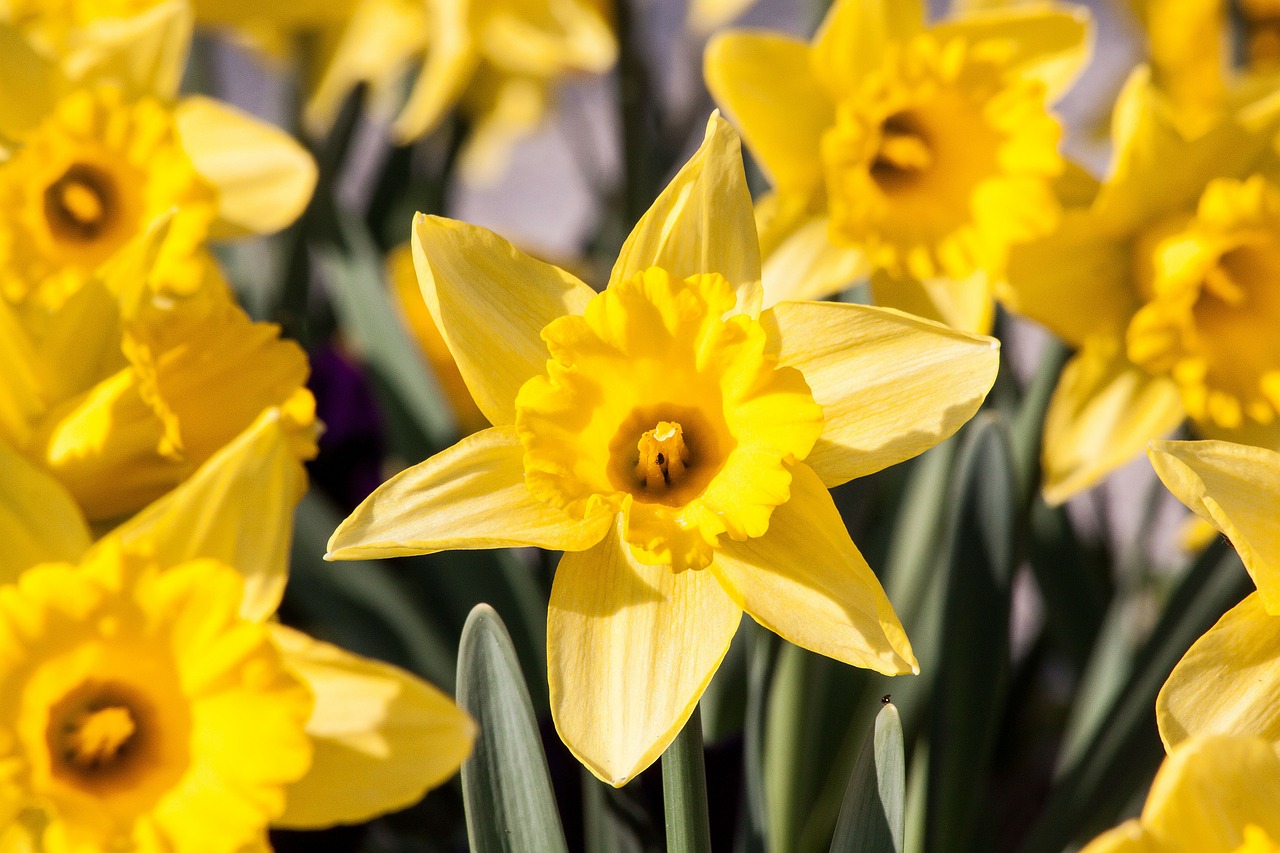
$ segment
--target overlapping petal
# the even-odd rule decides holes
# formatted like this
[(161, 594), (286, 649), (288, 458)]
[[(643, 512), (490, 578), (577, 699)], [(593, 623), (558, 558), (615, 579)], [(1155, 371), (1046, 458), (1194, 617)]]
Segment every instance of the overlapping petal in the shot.
[(1148, 441), (1173, 431), (1186, 416), (1176, 384), (1167, 376), (1154, 376), (1131, 364), (1112, 342), (1093, 340), (1068, 363), (1051, 398), (1045, 421), (1043, 442), (1044, 498), (1052, 504), (1060, 503), (1096, 482), (1140, 453)]
[(329, 541), (329, 559), (361, 559), (436, 552), (441, 550), (529, 546), (575, 551), (586, 549), (601, 540), (612, 521), (608, 515), (576, 520), (531, 494), (524, 480), (523, 449), (514, 427), (496, 427), (476, 433), (418, 465), (405, 470), (378, 488), (339, 526)]
[(393, 135), (402, 143), (421, 136), (437, 124), (455, 104), (481, 60), (479, 51), (473, 40), (468, 21), (471, 0), (464, 2), (430, 2), (427, 7), (431, 14), (429, 28), (430, 47), (423, 67), (410, 92), (409, 97), (393, 125)]
[(439, 690), (403, 671), (383, 663), (359, 657), (280, 625), (271, 625), (272, 637), (284, 656), (285, 665), (309, 687), (315, 697), (315, 707), (306, 729), (314, 748), (311, 766), (305, 775), (286, 789), (286, 812), (273, 823), (289, 828), (316, 828), (341, 823), (355, 823), (413, 804), (428, 790), (450, 778), (470, 752), (476, 733), (474, 722)]
[(564, 314), (581, 314), (595, 292), (569, 273), (531, 258), (486, 229), (439, 217), (419, 215), (414, 222), (413, 251), (423, 297), (479, 408), (494, 426), (514, 423), (516, 393), (527, 378), (544, 373), (548, 350), (539, 336), (543, 327)]
[(1169, 748), (1196, 734), (1235, 734), (1256, 736), (1280, 743), (1280, 716), (1275, 699), (1280, 689), (1280, 618), (1268, 614), (1260, 594), (1253, 593), (1223, 616), (1214, 626), (1195, 642), (1175, 667), (1158, 695), (1156, 713), (1162, 739)]
[[(766, 256), (762, 273), (765, 307), (783, 301), (800, 301), (825, 297), (851, 286), (855, 279), (865, 274), (869, 261), (860, 248), (833, 244), (829, 235), (829, 217), (814, 215), (795, 223), (785, 235), (776, 233), (767, 236), (776, 241), (775, 246)], [(766, 238), (762, 229), (762, 245)]]
[(827, 420), (823, 434), (805, 461), (829, 487), (875, 472), (916, 455), (952, 434), (975, 413), (993, 383), (999, 360), (998, 343), (990, 338), (964, 333), (889, 309), (833, 303), (780, 303), (762, 315), (778, 353), (779, 363), (800, 368)]
[(12, 583), (23, 570), (43, 562), (77, 562), (91, 541), (88, 525), (74, 500), (54, 478), (37, 468), (4, 441), (0, 441), (0, 540), (5, 544), (0, 553), (0, 584)]
[(831, 92), (846, 92), (855, 90), (865, 75), (880, 64), (887, 43), (908, 38), (924, 28), (925, 4), (919, 0), (836, 0), (815, 38), (813, 49), (813, 71)]
[(917, 672), (919, 668), (904, 631), (877, 578), (852, 541), (824, 483), (804, 463), (792, 466), (791, 498), (773, 511), (768, 532), (762, 537), (741, 542), (725, 542), (710, 568), (733, 599), (758, 622), (792, 643), (843, 662), (889, 675)]
[(989, 275), (980, 270), (961, 280), (942, 278), (913, 279), (892, 276), (882, 271), (872, 275), (870, 283), (874, 304), (895, 309), (945, 325), (958, 330), (980, 334), (990, 334), (994, 321), (993, 287)]
[(1159, 441), (1151, 443), (1148, 452), (1157, 473), (1172, 493), (1200, 516), (1227, 535), (1238, 552), (1255, 583), (1267, 612), (1280, 616), (1280, 454), (1270, 449), (1218, 441), (1177, 442)]
[(634, 560), (619, 528), (590, 550), (564, 555), (554, 578), (548, 617), (548, 675), (553, 720), (564, 742), (578, 759), (600, 779), (619, 787), (657, 759), (684, 725), (720, 663), (739, 624), (742, 612), (710, 572), (696, 569), (674, 574), (668, 566), (647, 566)]
[(737, 289), (760, 281), (759, 245), (741, 156), (739, 137), (719, 114), (711, 115), (702, 145), (661, 193), (633, 229), (621, 249), (610, 276), (611, 285), (651, 267), (659, 267), (680, 279), (709, 272), (719, 273)]

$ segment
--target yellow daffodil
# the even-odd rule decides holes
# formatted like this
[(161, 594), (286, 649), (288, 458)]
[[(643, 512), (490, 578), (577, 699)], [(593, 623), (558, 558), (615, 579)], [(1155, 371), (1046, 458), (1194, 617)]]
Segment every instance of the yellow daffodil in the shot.
[(704, 69), (711, 92), (734, 120), (776, 189), (759, 213), (764, 260), (765, 303), (827, 295), (870, 273), (876, 301), (979, 332), (991, 327), (993, 284), (1001, 277), (1008, 247), (1048, 234), (1057, 223), (1058, 207), (1050, 184), (1064, 169), (1057, 150), (1060, 128), (1046, 107), (1064, 91), (1087, 56), (1088, 17), (1079, 9), (1049, 4), (974, 13), (925, 28), (920, 0), (836, 0), (811, 45), (770, 31), (721, 34), (708, 45)]
[(738, 17), (754, 4), (757, 0), (691, 0), (688, 9), (688, 26), (696, 33), (708, 33)]
[(783, 303), (761, 312), (758, 245), (737, 135), (713, 115), (705, 141), (628, 236), (605, 291), (598, 294), (563, 270), (533, 260), (483, 228), (423, 215), (414, 222), (414, 250), (423, 296), (479, 407), (493, 425), (387, 482), (342, 523), (330, 541), (330, 558), (379, 557), (453, 549), (530, 545), (566, 551), (554, 578), (547, 624), (552, 718), (569, 749), (599, 778), (620, 786), (655, 760), (684, 724), (724, 655), (744, 611), (788, 640), (848, 663), (892, 674), (911, 672), (918, 666), (892, 607), (844, 528), (827, 488), (913, 456), (950, 434), (974, 413), (995, 378), (998, 343), (889, 310), (843, 304)]
[(158, 215), (176, 207), (161, 259), (171, 289), (184, 293), (200, 278), (200, 262), (193, 258), (207, 239), (271, 232), (292, 223), (308, 202), (315, 182), (315, 167), (309, 155), (285, 133), (218, 102), (201, 96), (174, 100), (191, 35), (189, 13), (180, 5), (168, 4), (146, 18), (130, 38), (99, 47), (72, 72), (19, 38), (16, 30), (0, 28), (4, 57), (0, 89), (23, 92), (21, 107), (0, 107), (0, 295), (15, 303), (34, 300), (51, 307), (58, 307), (105, 260), (148, 230)]
[(1129, 81), (1116, 107), (1114, 166), (1101, 188), (1082, 180), (1056, 234), (1013, 250), (1004, 300), (1012, 309), (1043, 323), (1080, 350), (1067, 366), (1050, 403), (1044, 430), (1044, 495), (1050, 502), (1062, 502), (1138, 454), (1147, 441), (1168, 432), (1189, 416), (1198, 434), (1280, 447), (1280, 353), (1272, 330), (1280, 315), (1273, 282), (1280, 265), (1280, 190), (1255, 170), (1269, 166), (1271, 141), (1280, 116), (1274, 97), (1218, 119), (1201, 135), (1186, 137), (1169, 105), (1140, 70)]
[(1157, 717), (1162, 738), (1169, 747), (1197, 734), (1238, 734), (1259, 736), (1280, 744), (1280, 711), (1274, 700), (1280, 685), (1280, 454), (1268, 449), (1217, 441), (1153, 442), (1149, 453), (1157, 472), (1172, 493), (1232, 541), (1258, 589), (1226, 614), (1190, 648), (1172, 672), (1157, 699)]
[[(0, 821), (8, 830), (3, 849), (224, 851), (267, 850), (268, 825), (306, 829), (356, 821), (408, 805), (454, 773), (471, 748), (472, 722), (436, 689), (391, 666), (360, 658), (269, 621), (283, 589), (283, 574), (268, 565), (288, 547), (291, 512), (300, 494), (297, 479), (281, 492), (261, 476), (273, 469), (297, 467), (277, 418), (263, 417), (239, 455), (220, 472), (198, 476), (90, 548), (74, 505), (51, 479), (0, 447), (0, 529), (23, 553), (16, 585), (0, 588)], [(244, 557), (246, 575), (230, 562)]]
[(1174, 748), (1163, 763), (1154, 780), (1141, 816), (1103, 834), (1084, 848), (1083, 853), (1280, 853), (1280, 816), (1274, 806), (1280, 795), (1280, 760), (1271, 744), (1255, 738), (1215, 736), (1194, 738)]

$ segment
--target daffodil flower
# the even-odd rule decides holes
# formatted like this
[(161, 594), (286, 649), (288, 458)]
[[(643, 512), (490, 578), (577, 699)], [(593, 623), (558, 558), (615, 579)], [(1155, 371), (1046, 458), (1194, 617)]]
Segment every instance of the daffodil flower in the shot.
[(306, 482), (280, 411), (271, 409), (190, 479), (96, 543), (75, 502), (55, 480), (0, 443), (0, 532), (7, 544), (0, 561), (0, 668), (0, 849), (166, 849), (174, 852), (268, 850), (267, 827), (313, 828), (363, 820), (410, 804), (453, 774), (469, 752), (475, 729), (471, 720), (433, 687), (391, 666), (360, 658), (270, 621), (283, 592), (292, 513)]
[(1050, 186), (1064, 169), (1057, 150), (1060, 128), (1045, 107), (1063, 92), (1087, 57), (1088, 16), (1077, 8), (1047, 4), (970, 14), (926, 28), (920, 0), (836, 0), (812, 44), (771, 32), (730, 32), (708, 44), (704, 69), (711, 92), (734, 120), (776, 189), (759, 210), (764, 261), (765, 303), (825, 296), (870, 273), (875, 300), (971, 330), (988, 331), (993, 316), (992, 293), (1010, 246), (1045, 235), (1055, 227), (1060, 209)]
[(1274, 281), (1280, 266), (1280, 189), (1266, 177), (1272, 140), (1280, 121), (1280, 100), (1273, 96), (1216, 119), (1201, 135), (1186, 137), (1170, 105), (1139, 69), (1118, 99), (1114, 132), (1115, 162), (1102, 186), (1082, 177), (1075, 185), (1060, 227), (1053, 235), (1013, 249), (1003, 301), (1012, 309), (1044, 324), (1079, 350), (1066, 367), (1050, 402), (1044, 429), (1044, 495), (1051, 503), (1063, 502), (1138, 454), (1148, 441), (1166, 434), (1187, 418), (1199, 436), (1280, 447), (1280, 352), (1274, 331), (1280, 312)]
[(415, 219), (413, 244), (423, 296), (481, 411), (494, 425), (386, 482), (337, 529), (329, 543), (330, 558), (381, 557), (462, 548), (534, 546), (565, 551), (552, 586), (548, 624), (549, 685), (553, 719), (568, 748), (599, 778), (620, 786), (655, 760), (684, 724), (723, 657), (744, 611), (790, 641), (845, 662), (891, 674), (914, 672), (918, 666), (891, 604), (847, 533), (827, 489), (915, 455), (954, 432), (981, 404), (997, 372), (998, 343), (889, 310), (845, 304), (783, 303), (761, 312), (758, 246), (737, 136), (720, 117), (712, 116), (704, 143), (627, 237), (605, 292), (598, 294), (566, 272), (531, 259), (485, 229), (434, 217)]
[(1196, 641), (1173, 670), (1157, 699), (1157, 718), (1163, 741), (1170, 747), (1198, 734), (1252, 734), (1280, 744), (1280, 711), (1274, 699), (1280, 689), (1280, 454), (1268, 449), (1219, 441), (1156, 441), (1148, 452), (1158, 475), (1174, 495), (1231, 540), (1257, 588)]
[(1277, 853), (1280, 849), (1280, 818), (1274, 806), (1280, 796), (1280, 760), (1271, 744), (1256, 738), (1219, 736), (1196, 737), (1172, 749), (1157, 774), (1140, 817), (1132, 819), (1096, 838), (1081, 853)]
[(315, 165), (305, 150), (284, 132), (217, 101), (203, 97), (176, 97), (191, 35), (190, 11), (172, 2), (141, 18), (124, 39), (86, 46), (70, 67), (38, 52), (15, 28), (0, 26), (0, 91), (23, 93), (0, 108), (0, 298), (57, 308), (105, 261), (152, 226), (158, 216), (176, 208), (160, 260), (168, 287), (182, 294), (198, 286), (201, 273), (199, 251), (207, 240), (273, 232), (293, 222), (309, 201), (316, 177)]

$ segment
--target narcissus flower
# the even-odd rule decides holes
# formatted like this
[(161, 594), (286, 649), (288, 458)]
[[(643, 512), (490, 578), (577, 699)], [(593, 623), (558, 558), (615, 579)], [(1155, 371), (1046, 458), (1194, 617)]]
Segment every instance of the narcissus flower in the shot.
[(1274, 699), (1280, 689), (1280, 455), (1272, 450), (1217, 441), (1153, 442), (1149, 452), (1156, 471), (1172, 493), (1231, 540), (1258, 589), (1233, 608), (1189, 648), (1158, 695), (1156, 710), (1162, 739), (1170, 747), (1198, 734), (1253, 734), (1280, 745), (1280, 711)]
[(1101, 188), (1081, 179), (1059, 229), (1052, 236), (1013, 249), (1010, 261), (1005, 304), (1049, 327), (1079, 350), (1064, 371), (1049, 407), (1044, 432), (1044, 497), (1058, 503), (1091, 485), (1187, 418), (1200, 436), (1280, 447), (1280, 351), (1273, 330), (1280, 317), (1275, 278), (1280, 272), (1280, 190), (1259, 170), (1272, 169), (1270, 144), (1280, 120), (1280, 99), (1271, 97), (1216, 119), (1200, 136), (1185, 136), (1170, 105), (1140, 70), (1131, 78), (1116, 106), (1114, 166)]
[(845, 662), (891, 674), (911, 672), (918, 666), (892, 606), (846, 531), (826, 489), (913, 456), (952, 433), (975, 412), (995, 378), (998, 343), (888, 310), (844, 304), (783, 303), (761, 312), (758, 246), (736, 133), (713, 115), (703, 144), (629, 235), (604, 292), (598, 294), (562, 270), (537, 262), (482, 228), (422, 215), (414, 223), (414, 251), (424, 298), (479, 407), (494, 425), (385, 483), (340, 526), (330, 541), (330, 558), (379, 557), (450, 549), (533, 545), (566, 551), (555, 576), (547, 626), (552, 717), (569, 749), (601, 779), (619, 786), (654, 761), (685, 723), (727, 649), (744, 611), (788, 640)]
[(1096, 838), (1081, 853), (1277, 853), (1280, 849), (1280, 818), (1274, 806), (1280, 796), (1280, 760), (1271, 744), (1256, 738), (1215, 736), (1194, 738), (1172, 749), (1157, 773), (1140, 818), (1130, 820)]
[(876, 301), (935, 317), (958, 327), (986, 331), (992, 319), (992, 284), (1001, 277), (1008, 247), (1050, 233), (1059, 213), (1050, 184), (1064, 169), (1056, 148), (1061, 130), (1045, 106), (1064, 91), (1087, 56), (1085, 12), (1053, 5), (970, 14), (926, 29), (920, 0), (837, 0), (811, 45), (773, 32), (737, 32), (719, 36), (708, 45), (704, 71), (712, 93), (735, 121), (776, 189), (761, 207), (765, 302), (823, 296), (848, 286), (855, 278), (872, 273)]
[(270, 621), (282, 594), (291, 518), (304, 478), (276, 413), (266, 413), (224, 457), (93, 545), (75, 505), (52, 479), (0, 444), (0, 531), (11, 545), (0, 558), (5, 579), (17, 585), (0, 588), (0, 824), (3, 849), (238, 851), (266, 849), (267, 826), (306, 828), (360, 821), (409, 804), (454, 773), (470, 749), (474, 724), (437, 690), (392, 667), (354, 656)]
[(287, 134), (217, 101), (201, 97), (175, 99), (191, 35), (189, 10), (170, 3), (144, 19), (126, 38), (100, 46), (73, 71), (37, 51), (10, 29), (0, 27), (5, 59), (0, 74), (0, 89), (22, 92), (21, 107), (0, 110), (0, 293), (14, 303), (31, 300), (56, 308), (103, 262), (129, 242), (147, 232), (159, 214), (177, 208), (159, 261), (171, 289), (182, 292), (197, 284), (201, 265), (191, 257), (209, 239), (275, 231), (294, 221), (309, 200), (317, 174), (311, 157)]

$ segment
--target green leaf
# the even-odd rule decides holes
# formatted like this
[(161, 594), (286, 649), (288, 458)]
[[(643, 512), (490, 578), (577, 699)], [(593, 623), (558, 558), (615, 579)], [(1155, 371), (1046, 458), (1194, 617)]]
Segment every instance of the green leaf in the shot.
[(696, 706), (684, 727), (662, 755), (662, 770), (667, 847), (668, 853), (710, 853), (711, 847), (700, 709)]
[(480, 734), (471, 757), (464, 763), (461, 776), (471, 853), (556, 853), (567, 849), (532, 706), (511, 641), (502, 620), (492, 608), (482, 604), (473, 609), (463, 629), (458, 660), (457, 703), (477, 721)]
[(896, 707), (886, 701), (868, 735), (849, 781), (831, 847), (831, 853), (903, 853), (906, 790), (905, 751), (901, 721)]
[(978, 817), (986, 813), (987, 784), (1008, 681), (1010, 588), (1014, 565), (1014, 543), (1018, 496), (1009, 437), (1001, 419), (981, 414), (971, 423), (959, 454), (953, 515), (947, 540), (950, 555), (942, 647), (932, 719), (926, 837), (928, 850), (950, 853), (978, 849), (977, 837), (983, 829)]

